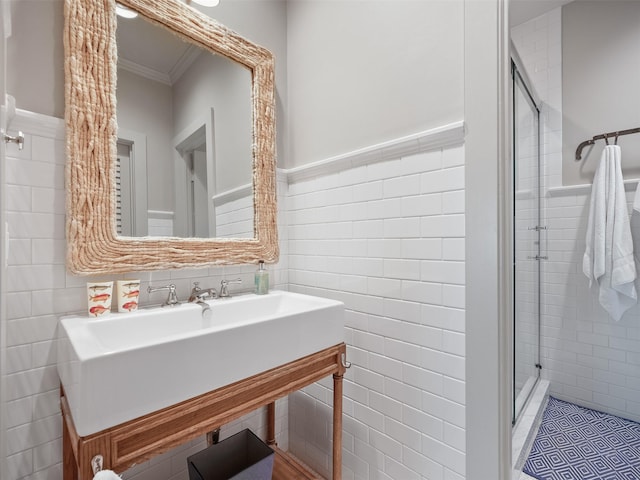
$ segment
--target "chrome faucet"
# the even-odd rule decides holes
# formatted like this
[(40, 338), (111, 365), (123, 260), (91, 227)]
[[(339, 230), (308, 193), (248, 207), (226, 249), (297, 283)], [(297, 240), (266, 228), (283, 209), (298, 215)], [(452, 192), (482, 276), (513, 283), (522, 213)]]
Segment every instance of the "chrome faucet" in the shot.
[(203, 289), (199, 287), (199, 282), (194, 282), (192, 290), (188, 301), (192, 303), (193, 302), (199, 303), (209, 298), (215, 298), (218, 296), (217, 292), (215, 288)]
[(176, 288), (176, 284), (171, 284), (166, 286), (160, 287), (153, 287), (149, 285), (147, 290), (149, 294), (160, 291), (168, 290), (168, 295), (166, 301), (162, 305), (162, 307), (169, 306), (174, 306), (180, 304), (180, 303), (177, 297)]
[(242, 281), (239, 277), (238, 279), (232, 280), (223, 280), (221, 281), (220, 292), (218, 296), (220, 298), (228, 298), (232, 296), (229, 292), (228, 285), (233, 284), (240, 284), (243, 282)]

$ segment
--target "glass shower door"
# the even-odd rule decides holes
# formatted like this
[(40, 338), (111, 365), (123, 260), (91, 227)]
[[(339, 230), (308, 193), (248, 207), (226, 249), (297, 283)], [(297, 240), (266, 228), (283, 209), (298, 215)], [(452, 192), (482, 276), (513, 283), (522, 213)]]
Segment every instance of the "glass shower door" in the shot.
[(540, 321), (540, 232), (542, 228), (540, 224), (540, 198), (539, 111), (529, 90), (515, 64), (513, 64), (513, 113), (514, 229), (514, 333), (513, 424), (516, 421), (539, 377)]

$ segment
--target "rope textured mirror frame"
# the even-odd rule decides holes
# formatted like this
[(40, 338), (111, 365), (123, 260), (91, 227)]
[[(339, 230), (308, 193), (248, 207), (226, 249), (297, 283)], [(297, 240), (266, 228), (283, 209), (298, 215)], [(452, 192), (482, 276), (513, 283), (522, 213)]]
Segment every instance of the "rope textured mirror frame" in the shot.
[(252, 71), (254, 239), (147, 237), (136, 238), (117, 236), (115, 221), (115, 167), (117, 132), (116, 103), (117, 57), (115, 0), (65, 0), (64, 46), (65, 50), (65, 110), (67, 161), (66, 169), (67, 269), (74, 274), (95, 274), (253, 263), (263, 260), (268, 263), (277, 262), (279, 254), (276, 215), (274, 58), (269, 51), (249, 41), (207, 16), (176, 0), (119, 0), (119, 2), (188, 41), (243, 65)]

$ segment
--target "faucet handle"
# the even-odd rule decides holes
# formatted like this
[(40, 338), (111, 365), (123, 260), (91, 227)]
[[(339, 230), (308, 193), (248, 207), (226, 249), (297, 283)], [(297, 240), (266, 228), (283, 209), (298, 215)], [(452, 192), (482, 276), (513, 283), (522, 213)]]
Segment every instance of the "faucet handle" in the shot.
[(153, 287), (149, 285), (147, 290), (149, 294), (158, 291), (168, 290), (168, 295), (166, 301), (161, 306), (174, 306), (179, 304), (176, 291), (176, 284), (170, 284), (162, 287)]
[(240, 284), (243, 282), (242, 281), (240, 278), (233, 280), (224, 280), (224, 279), (221, 281), (220, 292), (218, 296), (220, 298), (226, 298), (231, 297), (231, 296), (228, 289), (228, 285), (233, 284)]

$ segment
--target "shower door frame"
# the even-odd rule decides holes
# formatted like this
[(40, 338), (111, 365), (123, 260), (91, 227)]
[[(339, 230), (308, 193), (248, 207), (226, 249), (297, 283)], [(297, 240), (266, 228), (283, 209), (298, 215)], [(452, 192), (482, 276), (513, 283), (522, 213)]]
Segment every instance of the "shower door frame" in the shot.
[[(0, 143), (0, 250), (2, 258), (0, 269), (0, 478), (7, 478), (8, 473), (7, 450), (8, 452), (6, 406), (7, 392), (6, 371), (6, 345), (7, 317), (6, 304), (8, 249), (8, 238), (6, 218), (7, 193), (6, 184), (6, 140)], [(8, 2), (0, 2), (0, 93), (1, 97), (0, 120), (0, 131), (4, 138), (8, 125), (8, 99), (6, 90), (7, 76), (7, 41), (11, 34), (11, 9)]]
[[(513, 318), (512, 359), (512, 413), (511, 417), (512, 425), (515, 425), (530, 396), (541, 377), (541, 279), (542, 270), (541, 263), (544, 258), (541, 253), (541, 231), (545, 229), (541, 224), (542, 213), (541, 185), (542, 171), (540, 150), (541, 146), (540, 103), (515, 48), (512, 43), (511, 48), (511, 108), (512, 118), (511, 122), (512, 134), (512, 189), (513, 195), (512, 199), (513, 219), (512, 229), (513, 239), (512, 308)], [(534, 244), (538, 244), (533, 256), (529, 258), (537, 263), (535, 286), (536, 300), (536, 337), (537, 342), (535, 363), (533, 366), (536, 370), (532, 384), (528, 384), (528, 389), (522, 391), (516, 396), (516, 337), (518, 333), (516, 322), (517, 318), (516, 285), (518, 274), (516, 266), (516, 177), (518, 169), (516, 167), (517, 152), (516, 117), (515, 113), (516, 105), (516, 96), (518, 87), (521, 86), (526, 99), (534, 113), (536, 121), (535, 132), (537, 143), (535, 150), (536, 171), (535, 202), (537, 212), (535, 225), (527, 227), (535, 232), (536, 236)], [(521, 395), (525, 395), (523, 399), (519, 399)]]

